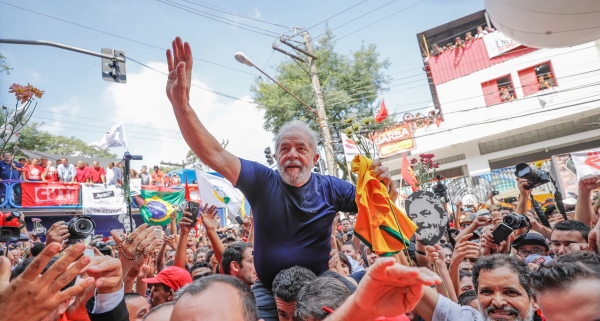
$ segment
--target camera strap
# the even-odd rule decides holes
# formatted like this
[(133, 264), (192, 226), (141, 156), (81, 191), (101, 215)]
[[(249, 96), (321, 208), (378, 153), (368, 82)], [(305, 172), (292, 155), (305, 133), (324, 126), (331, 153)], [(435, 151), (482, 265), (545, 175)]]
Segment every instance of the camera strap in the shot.
[(566, 214), (566, 212), (562, 199), (562, 194), (559, 190), (555, 180), (550, 177), (551, 181), (554, 186), (555, 190), (554, 197), (556, 203), (556, 207), (560, 214), (563, 216), (564, 220), (568, 220), (568, 218)]
[(535, 199), (532, 194), (530, 194), (530, 198), (532, 205), (532, 206), (538, 217), (543, 226), (550, 228), (551, 228), (548, 218), (545, 214), (538, 202)]

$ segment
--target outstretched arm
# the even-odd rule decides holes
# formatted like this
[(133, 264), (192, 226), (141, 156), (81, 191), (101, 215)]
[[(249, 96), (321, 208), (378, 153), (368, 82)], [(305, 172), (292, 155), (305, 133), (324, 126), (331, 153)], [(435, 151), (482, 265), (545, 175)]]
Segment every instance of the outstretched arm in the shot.
[(222, 175), (233, 184), (236, 184), (241, 168), (241, 164), (238, 158), (224, 149), (221, 145), (207, 130), (200, 121), (189, 102), (193, 59), (190, 45), (182, 41), (178, 36), (173, 42), (173, 51), (167, 49), (167, 58), (169, 74), (166, 89), (167, 95), (171, 103), (182, 134), (186, 142), (202, 162)]

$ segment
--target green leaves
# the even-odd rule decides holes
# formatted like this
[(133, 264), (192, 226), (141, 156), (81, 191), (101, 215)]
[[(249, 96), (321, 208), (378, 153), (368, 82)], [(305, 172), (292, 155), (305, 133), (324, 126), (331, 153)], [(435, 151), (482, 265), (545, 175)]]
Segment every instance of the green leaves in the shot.
[[(391, 65), (388, 59), (381, 59), (375, 45), (363, 45), (356, 51), (349, 54), (343, 54), (335, 51), (333, 34), (329, 28), (326, 34), (319, 38), (319, 48), (313, 52), (317, 57), (316, 63), (323, 96), (334, 143), (334, 151), (340, 167), (346, 168), (340, 134), (348, 126), (342, 124), (341, 120), (351, 115), (361, 118), (372, 117), (377, 109), (378, 96), (383, 92), (391, 79), (383, 73)], [(254, 101), (258, 104), (257, 108), (265, 111), (263, 128), (276, 134), (284, 123), (293, 120), (300, 120), (309, 124), (314, 131), (319, 132), (319, 128), (316, 117), (312, 112), (268, 79), (258, 77), (251, 87)], [(311, 106), (316, 107), (311, 81), (310, 77), (305, 70), (309, 70), (309, 66), (305, 64), (296, 62), (289, 58), (275, 67), (275, 73), (271, 75), (297, 96)], [(306, 60), (307, 57), (298, 52), (294, 52)]]
[[(108, 151), (97, 146), (87, 144), (82, 140), (75, 137), (56, 136), (40, 129), (43, 123), (32, 122), (24, 126), (20, 131), (18, 148), (68, 156), (72, 155), (76, 155), (94, 158), (114, 158), (117, 156)], [(8, 146), (7, 150), (12, 150), (12, 146)]]

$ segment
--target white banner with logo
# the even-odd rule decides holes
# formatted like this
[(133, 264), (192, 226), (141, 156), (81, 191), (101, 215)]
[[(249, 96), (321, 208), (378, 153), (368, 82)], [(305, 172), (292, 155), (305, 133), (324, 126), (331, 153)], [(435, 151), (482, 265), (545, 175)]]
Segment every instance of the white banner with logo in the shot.
[(590, 175), (596, 175), (600, 174), (600, 149), (595, 149), (581, 152), (571, 153), (572, 160), (576, 170), (578, 182), (583, 176)]
[(141, 182), (141, 178), (133, 178), (131, 179), (130, 180), (130, 190), (131, 196), (133, 196), (140, 195), (141, 191), (141, 186), (142, 186)]
[(110, 186), (106, 187), (101, 184), (96, 184), (89, 186), (82, 184), (81, 188), (82, 194), (83, 215), (118, 215), (126, 212), (126, 203), (124, 198), (122, 189), (114, 186)]
[(500, 32), (497, 31), (483, 36), (484, 42), (488, 53), (489, 59), (500, 55), (520, 46), (521, 44), (509, 38)]

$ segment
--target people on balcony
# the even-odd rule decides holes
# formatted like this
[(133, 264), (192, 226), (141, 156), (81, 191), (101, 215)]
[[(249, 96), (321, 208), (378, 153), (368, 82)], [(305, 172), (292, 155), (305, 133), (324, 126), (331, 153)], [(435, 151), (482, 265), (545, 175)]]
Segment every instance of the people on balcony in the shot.
[(513, 100), (515, 98), (513, 94), (511, 93), (512, 89), (510, 90), (505, 87), (501, 87), (503, 88), (500, 88), (500, 97), (502, 102)]
[(454, 48), (458, 49), (462, 49), (465, 45), (465, 43), (460, 37), (456, 37), (454, 45)]
[(471, 32), (467, 32), (465, 35), (465, 42), (467, 43), (471, 42), (475, 40), (475, 38), (473, 37)]
[(476, 33), (475, 38), (481, 38), (485, 35), (486, 35), (489, 33), (485, 30), (484, 30), (482, 26), (478, 26), (477, 29), (477, 35)]

